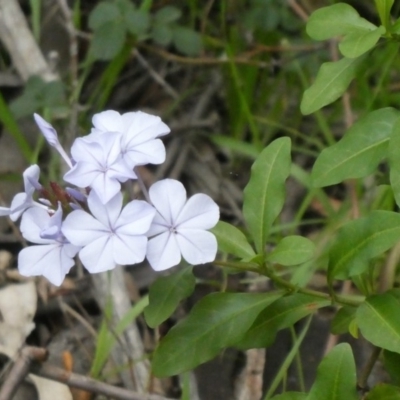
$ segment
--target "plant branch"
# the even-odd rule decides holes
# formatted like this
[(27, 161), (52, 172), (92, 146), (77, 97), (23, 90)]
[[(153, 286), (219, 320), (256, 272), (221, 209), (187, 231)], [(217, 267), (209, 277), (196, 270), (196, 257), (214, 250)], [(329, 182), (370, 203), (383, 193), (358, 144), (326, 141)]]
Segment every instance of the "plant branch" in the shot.
[(333, 296), (327, 293), (311, 289), (299, 287), (293, 284), (269, 270), (260, 268), (256, 263), (229, 262), (215, 261), (214, 264), (218, 266), (224, 267), (228, 267), (239, 270), (248, 271), (254, 272), (269, 278), (278, 286), (285, 289), (290, 292), (302, 293), (308, 295), (329, 300), (333, 303), (337, 303), (344, 305), (355, 307), (359, 306), (362, 303), (363, 299), (359, 299), (349, 298), (348, 296), (338, 295)]
[(85, 390), (92, 393), (100, 394), (117, 399), (126, 400), (170, 400), (162, 396), (149, 394), (141, 394), (126, 389), (113, 386), (82, 375), (76, 374), (54, 366), (44, 363), (48, 355), (47, 349), (29, 346), (27, 346), (22, 349), (13, 366), (6, 380), (0, 389), (0, 400), (11, 400), (16, 392), (21, 383), (29, 373), (33, 373), (38, 376), (66, 384), (67, 386)]
[(370, 356), (361, 372), (360, 377), (358, 381), (358, 387), (362, 389), (365, 389), (367, 385), (367, 381), (369, 376), (371, 373), (374, 366), (380, 355), (382, 349), (379, 347), (374, 346), (373, 350)]

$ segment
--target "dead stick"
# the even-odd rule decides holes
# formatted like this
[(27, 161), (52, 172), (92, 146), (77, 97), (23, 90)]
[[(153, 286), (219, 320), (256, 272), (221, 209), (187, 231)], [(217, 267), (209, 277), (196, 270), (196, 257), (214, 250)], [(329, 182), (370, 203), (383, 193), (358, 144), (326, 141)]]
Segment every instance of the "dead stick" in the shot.
[(72, 373), (57, 367), (44, 364), (45, 365), (40, 365), (32, 370), (35, 375), (62, 383), (74, 388), (83, 389), (86, 391), (111, 397), (123, 400), (170, 400), (161, 396), (149, 394), (139, 394), (129, 390), (113, 386), (79, 374)]
[(125, 389), (113, 386), (96, 380), (91, 378), (76, 374), (54, 366), (42, 364), (47, 359), (48, 353), (46, 349), (29, 346), (25, 346), (20, 352), (6, 380), (0, 389), (0, 400), (11, 400), (16, 392), (21, 383), (29, 373), (33, 373), (38, 376), (63, 383), (68, 386), (86, 390), (93, 393), (101, 394), (123, 400), (171, 400), (161, 396), (149, 394), (141, 394)]
[(46, 350), (41, 348), (31, 347), (26, 347), (21, 350), (19, 355), (14, 364), (6, 380), (0, 389), (0, 400), (11, 400), (16, 392), (21, 383), (29, 372), (31, 365), (34, 360), (37, 361), (42, 362), (46, 359), (48, 354)]

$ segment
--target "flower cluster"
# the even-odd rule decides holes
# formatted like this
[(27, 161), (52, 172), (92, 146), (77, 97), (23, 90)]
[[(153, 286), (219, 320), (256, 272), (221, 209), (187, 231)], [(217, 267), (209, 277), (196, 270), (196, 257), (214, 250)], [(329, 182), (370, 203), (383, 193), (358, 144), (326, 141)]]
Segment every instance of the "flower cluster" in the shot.
[(147, 200), (133, 200), (124, 205), (121, 184), (131, 179), (141, 179), (135, 167), (149, 163), (159, 164), (165, 161), (165, 147), (159, 138), (171, 132), (159, 117), (140, 112), (130, 112), (123, 114), (110, 110), (94, 115), (92, 131), (87, 136), (76, 139), (71, 148), (71, 158), (63, 149), (54, 128), (38, 115), (34, 115), (36, 123), (49, 144), (59, 152), (69, 168), (63, 178), (66, 182), (75, 186), (63, 188), (55, 182), (50, 182), (50, 187), (46, 188), (39, 183), (40, 168), (34, 164), (23, 172), (24, 192), (15, 195), (10, 207), (0, 207), (0, 216), (8, 216), (15, 222), (21, 217), (20, 229), (24, 239), (33, 244), (19, 252), (18, 269), (23, 276), (43, 275), (53, 284), (60, 285), (75, 263), (74, 259), (77, 254), (84, 267), (92, 274), (113, 269), (117, 265), (129, 265), (141, 262), (146, 258), (155, 271), (165, 270), (179, 263), (182, 257), (189, 263), (194, 265), (213, 261), (217, 251), (216, 237), (207, 230), (215, 226), (219, 218), (219, 209), (215, 202), (206, 194), (197, 194), (188, 199), (183, 185), (178, 181), (170, 179), (161, 180), (150, 187)]

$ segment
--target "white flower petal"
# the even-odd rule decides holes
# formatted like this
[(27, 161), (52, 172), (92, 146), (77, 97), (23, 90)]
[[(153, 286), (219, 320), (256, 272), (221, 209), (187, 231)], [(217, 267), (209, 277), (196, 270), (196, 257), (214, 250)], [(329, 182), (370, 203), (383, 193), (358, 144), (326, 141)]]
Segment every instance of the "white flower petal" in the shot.
[(95, 170), (91, 164), (87, 163), (78, 162), (78, 163), (74, 165), (72, 169), (65, 174), (63, 178), (65, 181), (73, 184), (81, 188), (85, 188), (91, 185), (94, 179), (98, 176), (99, 172)]
[(50, 222), (50, 217), (47, 211), (41, 208), (36, 207), (32, 207), (25, 212), (22, 217), (20, 225), (20, 230), (24, 238), (28, 241), (34, 243), (41, 244), (45, 244), (54, 243), (54, 240), (50, 239), (45, 239), (41, 237), (40, 233), (46, 226)]
[(133, 136), (141, 136), (143, 142), (146, 137), (147, 140), (151, 139), (168, 134), (170, 131), (169, 127), (164, 123), (162, 122), (160, 117), (138, 111), (138, 112), (123, 114), (122, 117), (124, 120), (125, 126), (128, 126), (127, 135), (129, 138)]
[(179, 247), (183, 257), (187, 262), (193, 265), (203, 264), (209, 262), (214, 261), (217, 251), (217, 241), (214, 235), (207, 231), (193, 229), (193, 230), (186, 229), (178, 232), (176, 236)]
[(18, 269), (22, 276), (34, 276), (43, 275), (53, 284), (59, 286), (63, 281), (66, 275), (74, 264), (73, 259), (69, 257), (64, 253), (62, 244), (51, 244), (47, 245), (41, 245), (28, 247), (20, 251), (18, 258)]
[(79, 257), (82, 262), (84, 266), (90, 273), (94, 273), (103, 272), (115, 268), (116, 264), (114, 260), (114, 254), (110, 235), (105, 235), (92, 242), (84, 247), (79, 253)]
[(149, 190), (149, 194), (151, 201), (157, 210), (170, 226), (175, 222), (183, 207), (186, 201), (186, 191), (182, 183), (176, 180), (170, 179), (164, 179), (153, 184)]
[(90, 185), (95, 192), (102, 203), (104, 204), (111, 200), (120, 190), (121, 188), (120, 182), (115, 179), (113, 179), (106, 173), (99, 173)]
[(123, 200), (121, 192), (117, 192), (117, 194), (113, 197), (104, 205), (96, 194), (95, 191), (91, 191), (88, 197), (88, 205), (91, 212), (93, 216), (103, 224), (108, 229), (112, 229), (115, 225), (121, 211), (122, 205)]
[(86, 212), (81, 210), (75, 210), (67, 216), (62, 226), (62, 232), (69, 242), (77, 246), (85, 246), (109, 233), (107, 228), (103, 224)]
[(137, 200), (133, 200), (126, 205), (122, 211), (118, 221), (115, 226), (115, 230), (119, 233), (130, 235), (145, 235), (148, 231), (153, 220), (155, 213), (155, 209), (145, 201)]
[(152, 268), (156, 271), (160, 271), (165, 270), (174, 266), (178, 264), (181, 260), (181, 253), (175, 235), (169, 232), (165, 232), (153, 238), (149, 239), (146, 256), (148, 261)]
[(108, 110), (100, 113), (95, 114), (92, 119), (92, 122), (95, 128), (103, 132), (120, 132), (124, 129), (124, 125), (121, 116), (118, 112), (112, 110)]
[(122, 265), (126, 265), (135, 264), (143, 261), (145, 257), (147, 248), (147, 238), (144, 236), (134, 236), (126, 235), (118, 233), (118, 234), (113, 236), (113, 245), (114, 259), (117, 264)]
[(170, 231), (171, 227), (169, 223), (157, 212), (156, 213), (150, 227), (149, 231), (147, 232), (147, 236), (150, 237), (155, 236), (161, 233), (168, 231)]
[(71, 154), (75, 162), (79, 162), (81, 161), (86, 163), (97, 164), (99, 159), (102, 159), (103, 155), (103, 151), (102, 147), (98, 142), (98, 140), (88, 140), (86, 137), (75, 139), (72, 145), (71, 150)]
[(197, 194), (190, 197), (175, 222), (178, 230), (181, 228), (204, 229), (211, 229), (216, 225), (219, 219), (219, 208), (215, 202), (208, 195), (202, 194)]
[(164, 162), (166, 157), (166, 153), (164, 143), (159, 139), (155, 139), (147, 142), (135, 145), (130, 144), (125, 148), (124, 159), (127, 159), (128, 164), (133, 167), (139, 165), (145, 165), (149, 163), (154, 164), (160, 164)]

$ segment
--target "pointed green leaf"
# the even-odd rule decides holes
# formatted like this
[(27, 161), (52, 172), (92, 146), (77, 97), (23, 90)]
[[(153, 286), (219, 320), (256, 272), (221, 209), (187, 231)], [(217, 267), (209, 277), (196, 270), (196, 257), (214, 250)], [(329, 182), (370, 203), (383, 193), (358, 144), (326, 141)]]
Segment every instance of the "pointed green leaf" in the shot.
[(340, 231), (329, 253), (329, 260), (328, 273), (329, 279), (346, 279), (351, 276), (360, 274), (367, 269), (369, 260), (381, 254), (390, 248), (400, 240), (400, 214), (388, 211), (378, 210), (371, 212), (369, 216), (348, 222)]
[(355, 314), (357, 309), (355, 307), (345, 306), (340, 309), (337, 313), (332, 321), (331, 326), (331, 333), (337, 335), (346, 333), (349, 331), (351, 322), (355, 320)]
[(373, 344), (393, 352), (400, 353), (400, 321), (399, 317), (400, 301), (400, 290), (396, 289), (383, 294), (371, 296), (358, 308), (356, 315), (356, 321), (363, 336)]
[(230, 254), (242, 259), (250, 259), (256, 255), (253, 249), (247, 240), (244, 234), (237, 228), (232, 225), (222, 221), (217, 222), (219, 223), (210, 231), (216, 236), (218, 243), (218, 249), (223, 252)]
[(375, 0), (375, 2), (379, 15), (382, 25), (386, 27), (386, 29), (389, 29), (390, 25), (390, 12), (392, 7), (394, 3), (394, 0)]
[(152, 362), (153, 372), (158, 377), (169, 376), (181, 373), (213, 358), (224, 348), (229, 346), (238, 341), (243, 334), (247, 331), (259, 313), (266, 307), (283, 295), (283, 291), (267, 293), (216, 293), (206, 296), (195, 305), (187, 318), (174, 326), (161, 341), (154, 353)]
[(145, 308), (144, 313), (145, 318), (148, 325), (153, 328), (159, 325), (172, 315), (180, 302), (180, 301), (191, 295), (195, 287), (195, 278), (192, 273), (192, 267), (187, 267), (168, 276), (158, 278), (151, 286), (149, 292), (149, 305)]
[(269, 230), (282, 209), (284, 203), (285, 193), (285, 182), (290, 172), (291, 159), (290, 158), (290, 138), (284, 137), (274, 141), (262, 151), (254, 163), (252, 167), (250, 180), (244, 191), (243, 213), (256, 247), (258, 253), (263, 253), (267, 239)]
[(301, 236), (287, 236), (280, 241), (272, 252), (267, 255), (267, 261), (284, 265), (285, 266), (297, 265), (305, 262), (311, 259), (314, 255), (315, 250), (315, 246), (313, 242), (306, 238)]
[(322, 187), (335, 184), (347, 179), (364, 177), (372, 173), (388, 152), (388, 145), (393, 129), (394, 124), (400, 116), (400, 112), (392, 108), (383, 108), (369, 113), (360, 119), (347, 131), (342, 139), (334, 145), (322, 151), (315, 163), (312, 172), (312, 181), (314, 187)]
[(350, 58), (355, 58), (360, 56), (368, 51), (374, 47), (378, 41), (387, 30), (382, 26), (378, 27), (373, 30), (359, 28), (346, 35), (346, 36), (339, 45), (339, 49), (343, 56)]
[(389, 155), (390, 177), (390, 181), (393, 191), (397, 205), (400, 205), (400, 159), (399, 155), (400, 137), (400, 117), (393, 125), (392, 133), (390, 138), (389, 145)]
[(269, 346), (274, 342), (277, 332), (282, 329), (289, 327), (301, 319), (314, 312), (319, 308), (330, 305), (330, 301), (299, 293), (296, 293), (279, 299), (262, 311), (258, 316), (250, 328), (239, 342), (235, 343), (235, 347), (242, 349), (259, 348), (264, 348)]
[(306, 115), (310, 114), (335, 101), (344, 93), (355, 76), (360, 65), (363, 61), (365, 57), (360, 57), (354, 59), (344, 58), (336, 62), (329, 62), (322, 64), (315, 80), (311, 87), (306, 90), (303, 95), (300, 107), (303, 114)]
[(400, 387), (395, 386), (381, 383), (372, 388), (365, 398), (367, 400), (400, 400)]
[(354, 8), (347, 4), (343, 3), (339, 3), (331, 6), (321, 8), (312, 13), (307, 23), (307, 32), (309, 36), (316, 40), (324, 40), (339, 36), (345, 35), (351, 32), (355, 29), (360, 28), (370, 30), (376, 29), (376, 26), (359, 16), (358, 12)]
[(309, 393), (307, 400), (340, 400), (338, 399), (354, 400), (358, 399), (356, 388), (356, 371), (355, 364), (350, 345), (346, 343), (343, 343), (338, 345), (323, 359), (318, 368), (316, 380)]

